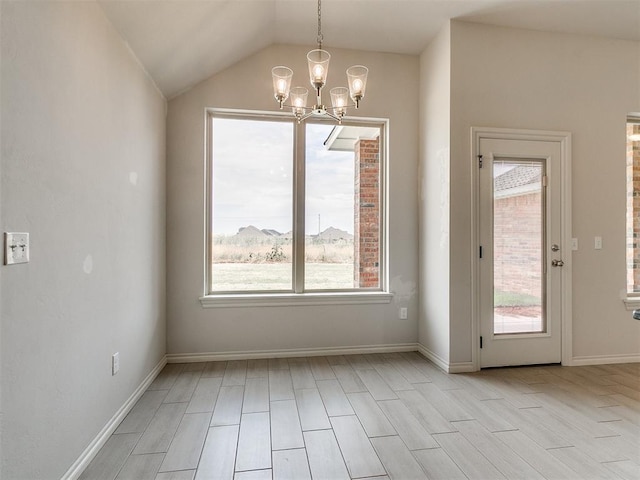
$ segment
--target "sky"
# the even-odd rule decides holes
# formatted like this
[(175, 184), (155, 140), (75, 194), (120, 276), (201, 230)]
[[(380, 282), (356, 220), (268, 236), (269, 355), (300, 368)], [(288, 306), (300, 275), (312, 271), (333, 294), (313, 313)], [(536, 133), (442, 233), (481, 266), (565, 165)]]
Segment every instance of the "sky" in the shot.
[[(220, 118), (215, 118), (213, 124), (213, 229), (215, 235), (221, 234), (230, 235), (237, 233), (240, 228), (252, 225), (260, 229), (272, 229), (284, 233), (292, 231), (293, 203), (293, 135), (294, 125), (290, 122)], [(354, 154), (350, 152), (334, 152), (326, 150), (323, 143), (333, 128), (333, 124), (306, 124), (306, 234), (316, 234), (331, 226), (353, 234), (354, 212)]]

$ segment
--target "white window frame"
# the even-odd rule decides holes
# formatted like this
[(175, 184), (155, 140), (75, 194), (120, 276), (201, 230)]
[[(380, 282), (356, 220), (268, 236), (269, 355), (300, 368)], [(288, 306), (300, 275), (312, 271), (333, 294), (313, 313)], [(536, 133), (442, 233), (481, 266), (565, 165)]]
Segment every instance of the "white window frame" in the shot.
[[(626, 310), (631, 311), (640, 308), (640, 292), (629, 292), (626, 277), (629, 272), (629, 267), (626, 256), (627, 234), (627, 230), (628, 226), (625, 220), (625, 295), (622, 299), (625, 306)], [(625, 153), (627, 144), (626, 133), (626, 126), (630, 123), (640, 124), (640, 117), (633, 114), (627, 116), (625, 123)]]
[[(366, 118), (344, 118), (341, 125), (368, 126), (380, 127), (380, 288), (310, 291), (303, 291), (305, 259), (304, 255), (305, 239), (305, 123), (297, 124), (296, 120), (289, 115), (280, 113), (209, 108), (205, 112), (205, 132), (204, 187), (205, 191), (204, 226), (204, 258), (203, 295), (199, 298), (202, 308), (235, 307), (254, 307), (308, 305), (383, 304), (392, 302), (393, 294), (389, 292), (388, 223), (388, 119)], [(293, 264), (293, 292), (248, 291), (228, 293), (219, 293), (210, 291), (212, 268), (211, 250), (212, 216), (212, 129), (214, 117), (263, 120), (290, 121), (294, 125), (293, 206), (292, 214), (294, 237), (292, 248)]]

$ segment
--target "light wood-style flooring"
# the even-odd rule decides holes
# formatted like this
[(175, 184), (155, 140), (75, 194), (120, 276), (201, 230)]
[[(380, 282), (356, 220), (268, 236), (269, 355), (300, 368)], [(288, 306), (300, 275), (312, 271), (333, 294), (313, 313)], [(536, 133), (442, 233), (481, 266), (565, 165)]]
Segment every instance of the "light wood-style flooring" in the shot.
[(399, 353), (198, 363), (167, 365), (83, 473), (82, 479), (188, 480), (217, 479), (242, 480), (273, 479), (313, 480), (368, 479), (640, 479), (640, 364), (569, 367), (554, 366), (493, 369), (471, 374), (446, 375), (418, 353)]

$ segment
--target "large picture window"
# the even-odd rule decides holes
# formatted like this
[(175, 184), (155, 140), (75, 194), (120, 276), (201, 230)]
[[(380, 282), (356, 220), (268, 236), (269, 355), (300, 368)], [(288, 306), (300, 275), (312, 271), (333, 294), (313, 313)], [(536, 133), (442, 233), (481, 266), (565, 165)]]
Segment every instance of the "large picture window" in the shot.
[(627, 246), (626, 250), (627, 268), (627, 293), (631, 296), (640, 296), (640, 118), (629, 117), (626, 126), (626, 162), (627, 184)]
[(319, 292), (385, 291), (384, 178), (384, 147), (385, 123), (380, 121), (345, 122), (341, 125), (322, 121), (298, 124), (295, 119), (282, 116), (222, 112), (213, 110), (208, 113), (207, 132), (207, 295), (268, 294)]

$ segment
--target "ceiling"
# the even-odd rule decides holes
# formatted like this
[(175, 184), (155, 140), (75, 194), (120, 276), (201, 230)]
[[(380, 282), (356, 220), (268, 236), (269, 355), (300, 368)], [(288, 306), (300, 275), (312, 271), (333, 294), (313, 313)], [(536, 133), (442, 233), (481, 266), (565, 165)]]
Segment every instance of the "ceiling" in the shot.
[[(171, 98), (249, 55), (272, 44), (288, 44), (315, 45), (317, 28), (317, 0), (97, 0), (106, 15), (130, 47), (166, 97)], [(449, 18), (488, 24), (548, 31), (593, 35), (640, 41), (640, 0), (324, 0), (322, 4), (322, 25), (324, 46), (418, 55)]]

